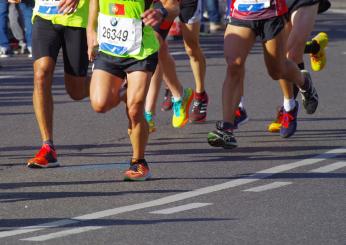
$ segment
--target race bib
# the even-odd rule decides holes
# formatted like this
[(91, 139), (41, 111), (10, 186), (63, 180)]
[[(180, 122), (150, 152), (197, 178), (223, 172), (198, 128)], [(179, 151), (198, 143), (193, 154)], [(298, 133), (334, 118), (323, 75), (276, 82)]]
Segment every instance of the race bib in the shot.
[(36, 0), (36, 3), (35, 8), (36, 12), (43, 14), (59, 14), (58, 9), (58, 7), (60, 0)]
[(116, 55), (136, 55), (140, 52), (141, 48), (142, 38), (142, 22), (140, 19), (128, 18), (120, 18), (113, 16), (109, 16), (99, 13), (98, 22), (98, 38), (100, 50), (109, 52)]
[(239, 0), (235, 2), (234, 6), (238, 11), (243, 12), (257, 12), (270, 7), (271, 5), (271, 0)]

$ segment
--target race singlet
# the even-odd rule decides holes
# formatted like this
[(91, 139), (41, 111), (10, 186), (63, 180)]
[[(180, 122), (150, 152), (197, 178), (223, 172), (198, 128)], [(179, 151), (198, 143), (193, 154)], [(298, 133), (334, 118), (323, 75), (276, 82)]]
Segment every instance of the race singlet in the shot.
[(104, 51), (109, 52), (115, 55), (136, 55), (140, 52), (141, 48), (142, 40), (142, 22), (140, 19), (130, 18), (121, 18), (113, 16), (110, 16), (99, 13), (98, 22), (98, 38), (100, 50)]
[(35, 11), (41, 14), (53, 14), (51, 15), (59, 14), (58, 9), (58, 7), (60, 0), (36, 0)]
[(234, 8), (238, 10), (240, 12), (256, 12), (261, 11), (270, 7), (271, 5), (271, 0), (239, 0), (234, 2)]

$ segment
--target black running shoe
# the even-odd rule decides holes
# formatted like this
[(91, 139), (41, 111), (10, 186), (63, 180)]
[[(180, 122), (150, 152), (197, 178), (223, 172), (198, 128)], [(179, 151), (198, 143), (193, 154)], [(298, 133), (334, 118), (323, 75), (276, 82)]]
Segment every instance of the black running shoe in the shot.
[(232, 124), (221, 121), (216, 122), (216, 131), (209, 132), (208, 135), (208, 142), (211, 146), (216, 147), (222, 147), (226, 149), (232, 149), (237, 147), (237, 143), (235, 138), (233, 134), (233, 130), (234, 126)]
[(306, 70), (302, 70), (302, 75), (303, 73), (305, 83), (308, 83), (308, 89), (304, 90), (306, 91), (300, 89), (301, 97), (302, 95), (303, 106), (306, 111), (307, 114), (313, 114), (316, 110), (318, 106), (318, 96), (317, 92), (312, 83), (312, 81), (309, 72)]

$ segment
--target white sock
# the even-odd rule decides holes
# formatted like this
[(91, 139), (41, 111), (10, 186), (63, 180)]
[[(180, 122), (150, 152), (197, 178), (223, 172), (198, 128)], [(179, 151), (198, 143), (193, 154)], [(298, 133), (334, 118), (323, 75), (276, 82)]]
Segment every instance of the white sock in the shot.
[(244, 108), (244, 96), (241, 96), (240, 102), (239, 105), (240, 108)]
[(292, 111), (295, 107), (296, 104), (294, 99), (292, 98), (289, 99), (285, 98), (284, 97), (284, 101), (283, 105), (286, 112)]

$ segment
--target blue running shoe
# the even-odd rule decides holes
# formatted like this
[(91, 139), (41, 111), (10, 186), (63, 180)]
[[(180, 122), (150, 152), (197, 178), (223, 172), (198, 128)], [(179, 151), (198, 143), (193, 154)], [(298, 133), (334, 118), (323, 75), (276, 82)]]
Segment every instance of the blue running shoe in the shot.
[(295, 101), (295, 108), (292, 110), (288, 112), (284, 110), (283, 109), (282, 119), (281, 123), (280, 134), (282, 138), (287, 138), (291, 136), (296, 132), (297, 124), (297, 116), (299, 108), (299, 105), (297, 101)]
[(249, 119), (247, 115), (247, 113), (245, 109), (246, 108), (239, 107), (238, 108), (235, 113), (234, 126), (235, 130), (236, 129), (241, 125), (245, 124)]

